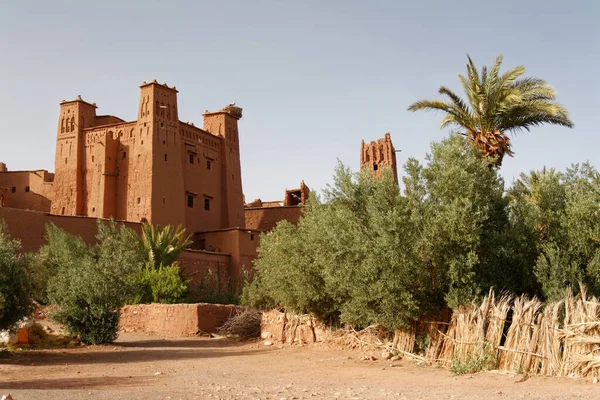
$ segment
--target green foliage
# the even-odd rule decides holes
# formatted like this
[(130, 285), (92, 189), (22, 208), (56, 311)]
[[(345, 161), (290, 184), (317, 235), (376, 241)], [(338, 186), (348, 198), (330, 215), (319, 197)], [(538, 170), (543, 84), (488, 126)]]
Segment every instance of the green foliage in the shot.
[(493, 358), (488, 354), (490, 353), (484, 351), (484, 355), (472, 355), (467, 362), (461, 362), (458, 358), (454, 357), (450, 367), (450, 371), (456, 375), (461, 375), (480, 372), (485, 370), (489, 370), (493, 368)]
[(182, 303), (186, 301), (188, 297), (189, 287), (189, 281), (186, 281), (181, 278), (179, 267), (175, 265), (165, 266), (160, 265), (158, 269), (155, 269), (152, 264), (147, 263), (144, 267), (139, 270), (137, 274), (136, 279), (140, 286), (140, 293), (133, 303), (150, 303), (155, 302), (169, 304)]
[(158, 269), (162, 266), (170, 266), (176, 262), (182, 252), (192, 243), (190, 239), (191, 235), (186, 237), (185, 230), (180, 225), (175, 228), (171, 225), (161, 228), (160, 225), (153, 225), (145, 223), (142, 227), (141, 243), (147, 254), (147, 261), (152, 264), (154, 269)]
[(564, 173), (547, 170), (524, 175), (507, 191), (496, 167), (490, 167), (490, 160), (481, 157), (463, 136), (454, 134), (432, 148), (423, 165), (413, 158), (406, 162), (402, 193), (389, 171), (384, 170), (382, 178), (376, 178), (367, 170), (355, 175), (342, 165), (337, 168), (333, 185), (325, 190), (322, 199), (312, 195), (297, 226), (282, 220), (273, 231), (262, 235), (254, 281), (247, 285), (242, 296), (242, 303), (259, 307), (285, 307), (297, 313), (314, 313), (324, 321), (362, 327), (376, 322), (390, 329), (408, 328), (418, 319), (447, 306), (455, 308), (478, 299), (493, 286), (498, 291), (535, 294), (550, 300), (562, 295), (565, 287), (584, 283), (595, 295), (600, 295), (600, 175), (590, 164), (576, 165)]
[(525, 254), (533, 267), (533, 271), (539, 286), (539, 294), (551, 301), (562, 296), (566, 287), (578, 287), (578, 283), (584, 283), (596, 296), (600, 293), (600, 174), (588, 162), (581, 165), (574, 165), (564, 173), (548, 170), (534, 171), (529, 174), (522, 174), (509, 193), (511, 201), (511, 218), (518, 231), (523, 233), (530, 249), (530, 254)]
[(10, 238), (5, 222), (0, 220), (0, 329), (10, 329), (20, 319), (28, 315), (33, 310), (33, 305), (31, 300), (32, 290), (32, 283), (27, 272), (26, 267), (25, 259), (19, 255), (20, 241)]
[(506, 255), (501, 251), (509, 226), (502, 181), (494, 170), (469, 147), (461, 136), (455, 135), (441, 143), (434, 145), (425, 167), (412, 158), (406, 165), (405, 192), (402, 196), (390, 170), (384, 170), (381, 178), (376, 178), (367, 170), (355, 175), (340, 164), (334, 177), (334, 184), (325, 191), (323, 201), (312, 196), (297, 227), (283, 220), (273, 231), (263, 235), (256, 264), (256, 278), (246, 289), (242, 299), (244, 303), (260, 307), (282, 305), (298, 313), (312, 312), (324, 320), (359, 326), (379, 323), (391, 329), (408, 328), (421, 316), (438, 310), (447, 303), (452, 306), (469, 303), (491, 284), (504, 288), (510, 283), (505, 277)]
[(476, 149), (486, 156), (495, 158), (495, 164), (500, 166), (505, 154), (512, 155), (511, 144), (507, 134), (526, 130), (544, 124), (553, 124), (569, 127), (573, 126), (566, 109), (556, 102), (555, 90), (542, 79), (521, 77), (525, 72), (524, 66), (517, 66), (500, 75), (500, 68), (503, 58), (499, 55), (490, 69), (484, 66), (480, 73), (469, 56), (466, 76), (458, 74), (467, 98), (466, 102), (445, 86), (440, 87), (439, 93), (447, 97), (447, 101), (434, 101), (424, 100), (413, 103), (408, 109), (412, 111), (423, 110), (432, 110), (441, 111), (446, 114), (440, 127), (458, 126), (473, 144)]
[(83, 342), (92, 344), (109, 343), (117, 338), (120, 309), (128, 299), (134, 297), (138, 288), (134, 277), (143, 262), (143, 254), (139, 248), (136, 233), (123, 226), (118, 226), (113, 220), (105, 224), (99, 221), (97, 238), (98, 244), (89, 247), (79, 238), (74, 237), (54, 226), (48, 226), (47, 231), (48, 242), (40, 251), (40, 257), (47, 270), (52, 272), (48, 281), (47, 293), (50, 303), (59, 306), (51, 316), (58, 322), (64, 325), (70, 333), (80, 336)]

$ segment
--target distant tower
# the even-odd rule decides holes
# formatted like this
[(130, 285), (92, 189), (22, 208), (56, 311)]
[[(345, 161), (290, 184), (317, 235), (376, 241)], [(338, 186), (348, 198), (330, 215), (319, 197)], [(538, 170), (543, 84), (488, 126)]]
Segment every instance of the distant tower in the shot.
[(222, 226), (245, 228), (244, 203), (242, 188), (240, 158), (239, 138), (238, 131), (238, 121), (242, 116), (242, 109), (233, 103), (217, 112), (206, 112), (204, 115), (204, 130), (212, 134), (223, 138), (223, 145), (221, 148), (221, 156), (223, 160), (222, 181), (222, 209), (227, 211), (223, 213), (223, 217)]
[(390, 134), (386, 133), (384, 137), (367, 144), (363, 140), (361, 143), (361, 150), (360, 161), (361, 169), (369, 169), (374, 171), (380, 176), (382, 167), (391, 167), (395, 182), (398, 182), (397, 172), (396, 155), (394, 147), (391, 140)]

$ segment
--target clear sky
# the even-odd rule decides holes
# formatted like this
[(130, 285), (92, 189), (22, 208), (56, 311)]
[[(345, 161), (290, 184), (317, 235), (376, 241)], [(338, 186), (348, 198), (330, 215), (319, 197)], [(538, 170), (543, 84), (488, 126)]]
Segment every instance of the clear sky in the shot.
[(405, 111), (414, 100), (436, 98), (440, 84), (460, 91), (457, 74), (465, 71), (467, 52), (479, 66), (492, 63), (498, 54), (504, 54), (506, 67), (524, 64), (528, 75), (543, 78), (557, 89), (559, 101), (569, 109), (576, 128), (541, 127), (512, 139), (516, 156), (505, 160), (502, 171), (508, 183), (521, 172), (548, 166), (563, 169), (572, 163), (588, 160), (600, 168), (600, 139), (598, 123), (600, 109), (600, 3), (592, 0), (414, 1), (292, 1), (150, 1), (18, 1), (0, 0), (0, 157), (11, 170), (54, 169), (55, 138), (60, 100), (79, 96), (98, 105), (98, 113), (116, 115), (127, 120), (136, 119), (140, 83), (155, 79), (178, 87), (179, 119), (201, 125), (204, 110), (216, 111), (234, 100), (245, 112), (240, 124), (243, 183), (247, 201), (260, 197), (264, 200), (282, 199), (285, 188), (297, 188), (301, 179), (317, 191), (329, 182), (338, 158), (353, 168), (358, 169), (360, 140), (372, 141), (390, 131), (402, 165), (409, 156), (423, 159), (431, 141), (439, 141), (448, 133), (439, 129), (441, 114)]

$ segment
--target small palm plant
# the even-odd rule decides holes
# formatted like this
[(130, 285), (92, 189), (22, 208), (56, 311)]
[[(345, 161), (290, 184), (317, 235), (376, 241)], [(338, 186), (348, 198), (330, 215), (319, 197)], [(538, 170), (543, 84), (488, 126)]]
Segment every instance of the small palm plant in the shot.
[(147, 262), (155, 269), (159, 269), (161, 265), (166, 266), (172, 265), (176, 262), (180, 255), (192, 242), (190, 239), (191, 235), (185, 237), (185, 230), (180, 225), (175, 228), (171, 225), (162, 228), (158, 225), (144, 224), (142, 228), (141, 242), (147, 255)]
[(440, 87), (439, 93), (448, 97), (448, 101), (430, 100), (417, 101), (408, 107), (409, 111), (426, 110), (438, 110), (446, 113), (441, 125), (442, 129), (453, 124), (464, 130), (462, 134), (468, 137), (476, 149), (486, 156), (495, 158), (494, 165), (500, 166), (505, 155), (513, 156), (510, 139), (507, 134), (525, 130), (529, 131), (531, 127), (547, 124), (562, 125), (570, 128), (574, 125), (569, 118), (567, 110), (555, 101), (555, 90), (542, 79), (521, 77), (525, 72), (524, 66), (517, 66), (500, 75), (500, 68), (503, 58), (499, 55), (490, 70), (485, 65), (479, 73), (470, 57), (468, 57), (467, 76), (458, 75), (467, 97), (466, 102), (445, 86)]

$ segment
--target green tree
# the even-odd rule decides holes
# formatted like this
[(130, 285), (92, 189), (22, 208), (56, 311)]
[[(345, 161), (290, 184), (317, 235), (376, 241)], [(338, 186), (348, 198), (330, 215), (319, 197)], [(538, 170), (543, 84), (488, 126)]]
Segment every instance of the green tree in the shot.
[(536, 78), (523, 78), (526, 69), (522, 66), (517, 66), (500, 75), (502, 56), (498, 56), (491, 68), (483, 67), (480, 74), (469, 56), (466, 76), (458, 74), (467, 98), (467, 102), (445, 86), (440, 87), (439, 93), (448, 97), (448, 101), (430, 100), (417, 101), (408, 107), (409, 111), (426, 110), (438, 110), (447, 113), (441, 124), (441, 128), (452, 125), (458, 126), (478, 151), (494, 160), (495, 166), (500, 166), (506, 154), (513, 155), (508, 133), (514, 133), (544, 124), (553, 124), (569, 127), (573, 126), (566, 109), (555, 101), (555, 90), (543, 80)]
[(0, 221), (0, 329), (8, 329), (14, 326), (15, 323), (22, 318), (29, 315), (33, 309), (33, 305), (31, 297), (32, 293), (32, 284), (26, 269), (25, 259), (19, 255), (20, 246), (20, 242), (10, 237), (7, 227), (4, 221)]
[(118, 322), (121, 308), (127, 300), (133, 297), (138, 289), (135, 279), (136, 274), (144, 262), (144, 255), (140, 250), (135, 233), (122, 225), (118, 226), (113, 220), (106, 224), (98, 221), (97, 245), (88, 246), (79, 238), (74, 237), (53, 226), (47, 229), (48, 243), (41, 249), (40, 254), (46, 254), (45, 263), (56, 268), (49, 280), (47, 292), (50, 303), (58, 306), (56, 311), (51, 315), (53, 319), (62, 324), (73, 334), (79, 335), (83, 342), (93, 344), (109, 343), (115, 340), (118, 334)]

